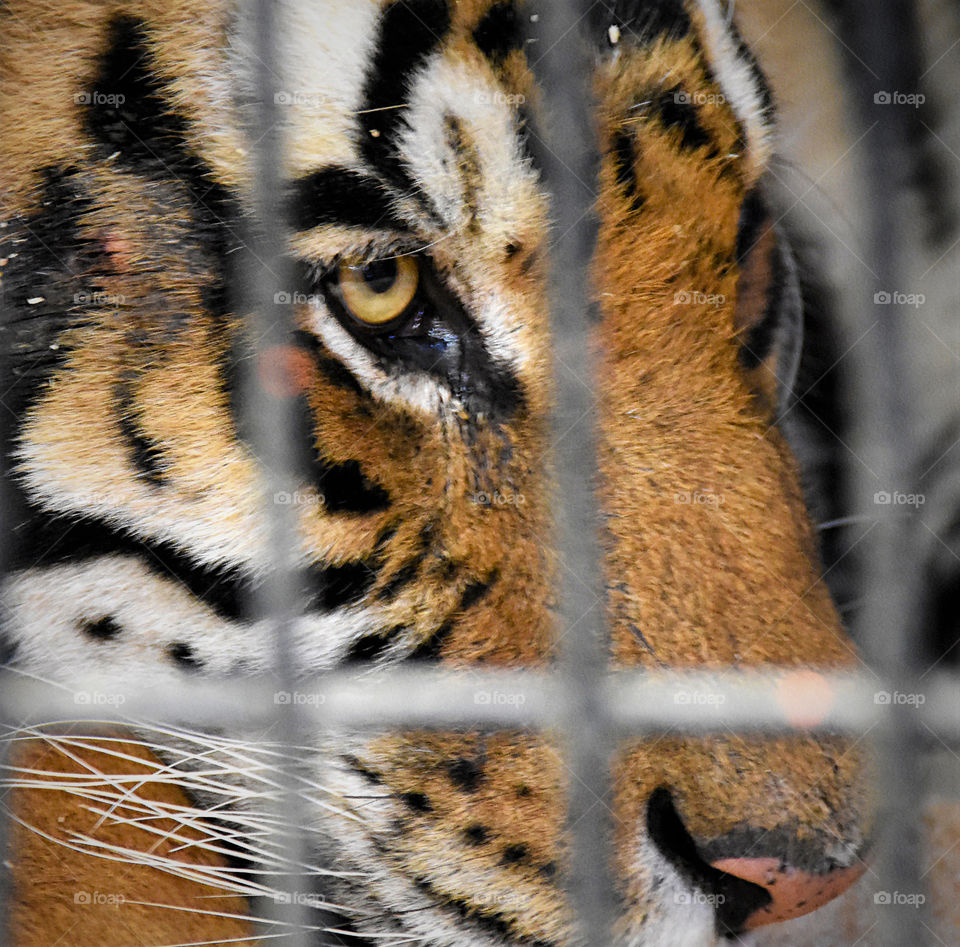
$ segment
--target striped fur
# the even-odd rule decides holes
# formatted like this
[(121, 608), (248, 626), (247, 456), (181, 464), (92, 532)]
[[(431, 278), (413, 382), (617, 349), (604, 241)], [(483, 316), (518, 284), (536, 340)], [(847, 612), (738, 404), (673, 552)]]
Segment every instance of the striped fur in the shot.
[[(537, 101), (526, 58), (527, 17), (507, 2), (281, 2), (286, 207), (298, 280), (277, 304), (293, 306), (298, 343), (254, 365), (234, 301), (253, 178), (242, 127), (254, 94), (254, 70), (242, 15), (227, 1), (61, 2), (6, 4), (0, 50), (3, 326), (16, 420), (5, 444), (15, 516), (4, 637), (12, 669), (68, 684), (80, 672), (148, 675), (158, 683), (264, 671), (271, 666), (269, 635), (245, 610), (267, 567), (265, 505), (244, 421), (246, 375), (288, 393), (302, 427), (304, 481), (296, 495), (272, 499), (295, 506), (305, 610), (295, 627), (296, 656), (304, 670), (404, 662), (543, 668), (552, 658), (551, 585), (568, 577), (550, 546), (546, 437), (551, 383), (544, 278), (548, 213), (524, 118)], [(592, 19), (600, 172), (597, 290), (602, 503), (614, 662), (619, 666), (849, 668), (857, 662), (826, 589), (793, 455), (774, 419), (790, 397), (802, 339), (801, 289), (789, 240), (766, 194), (774, 114), (763, 76), (718, 1), (617, 2)], [(316, 926), (433, 945), (573, 944), (563, 887), (565, 766), (549, 738), (528, 733), (326, 734), (296, 753), (311, 824), (296, 827), (307, 839), (324, 899)], [(263, 935), (232, 899), (229, 921), (196, 909), (205, 881), (234, 896), (270, 892), (270, 772), (283, 750), (250, 733), (180, 734), (142, 727), (134, 753), (100, 732), (78, 743), (52, 729), (40, 732), (63, 763), (36, 762), (26, 741), (15, 776), (18, 818), (53, 837), (19, 834), (17, 938), (25, 945), (55, 941), (77, 878), (107, 877), (124, 898), (192, 909), (127, 915), (160, 944)], [(738, 931), (770, 899), (764, 888), (727, 877), (720, 901), (712, 861), (745, 855), (775, 859), (814, 875), (857, 865), (870, 845), (873, 815), (861, 750), (838, 737), (688, 739), (679, 736), (622, 747), (615, 764), (616, 869), (624, 910), (618, 929), (627, 945), (699, 945)], [(415, 313), (391, 332), (371, 333), (346, 311), (333, 277), (340, 262), (414, 256), (421, 272)], [(138, 870), (98, 876), (96, 826), (84, 821), (90, 796), (115, 807), (108, 850)], [(94, 906), (66, 914), (81, 942), (126, 943), (109, 914)], [(187, 849), (148, 859), (153, 820)], [(69, 793), (70, 757), (100, 777), (91, 790)], [(123, 799), (117, 759), (148, 788)], [(148, 789), (171, 771), (174, 789), (159, 799)], [(48, 827), (51, 797), (67, 828)]]

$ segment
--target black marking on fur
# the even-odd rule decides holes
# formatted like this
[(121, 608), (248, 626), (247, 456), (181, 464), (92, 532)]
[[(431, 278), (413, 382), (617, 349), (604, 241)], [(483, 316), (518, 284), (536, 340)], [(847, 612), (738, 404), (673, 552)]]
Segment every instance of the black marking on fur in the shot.
[(356, 772), (362, 776), (370, 783), (374, 785), (380, 785), (383, 781), (382, 777), (377, 773), (366, 766), (355, 756), (351, 754), (343, 755), (344, 761)]
[(450, 14), (446, 0), (397, 0), (382, 14), (376, 50), (365, 89), (360, 114), (362, 156), (390, 183), (413, 194), (417, 191), (398, 152), (398, 138), (405, 122), (404, 112), (413, 76), (442, 41), (450, 26)]
[[(698, 889), (716, 896), (717, 929), (720, 934), (734, 934), (739, 932), (747, 918), (757, 910), (770, 904), (773, 898), (765, 888), (713, 868), (700, 853), (694, 840), (688, 832), (674, 806), (671, 794), (666, 788), (658, 788), (652, 793), (647, 806), (647, 828), (651, 839), (660, 851), (680, 874), (695, 884)], [(742, 851), (753, 851), (749, 845)]]
[(408, 792), (398, 794), (401, 801), (410, 808), (417, 812), (424, 813), (432, 811), (433, 807), (429, 799), (424, 793), (418, 792)]
[(434, 661), (438, 659), (443, 646), (453, 629), (453, 623), (445, 622), (425, 640), (408, 656), (408, 660), (417, 661)]
[[(317, 444), (316, 425), (314, 413), (306, 397), (301, 394), (290, 401), (289, 409), (295, 428), (294, 440), (300, 453), (296, 460), (296, 467), (316, 488), (323, 497), (325, 509), (330, 513), (369, 514), (387, 509), (391, 504), (391, 498), (385, 489), (365, 475), (358, 461), (333, 462), (324, 457)], [(238, 437), (251, 449), (254, 441), (250, 415), (246, 409), (244, 394), (248, 387), (238, 376), (242, 370), (247, 371), (253, 362), (245, 339), (236, 338), (233, 352), (222, 370), (223, 381)], [(261, 458), (261, 462), (269, 466), (268, 459)]]
[[(683, 149), (692, 151), (712, 144), (712, 140), (708, 132), (700, 123), (697, 108), (689, 102), (679, 87), (658, 94), (653, 97), (649, 107), (652, 112), (657, 115), (662, 126), (666, 129), (677, 129), (680, 133), (680, 144)], [(717, 153), (714, 146), (708, 156), (712, 157)]]
[(782, 318), (782, 304), (787, 276), (785, 265), (779, 248), (775, 246), (772, 251), (771, 268), (771, 275), (767, 290), (767, 300), (763, 315), (757, 322), (750, 326), (741, 342), (738, 354), (741, 365), (747, 370), (755, 369), (767, 359), (773, 352)]
[(19, 642), (16, 641), (5, 632), (0, 631), (0, 667), (2, 667), (13, 664), (19, 649)]
[(538, 873), (544, 877), (544, 878), (551, 879), (555, 878), (558, 872), (557, 865), (553, 862), (548, 862), (538, 867)]
[(121, 635), (122, 629), (113, 618), (109, 616), (105, 616), (95, 621), (85, 621), (80, 626), (81, 633), (90, 638), (102, 641), (115, 639)]
[(633, 211), (641, 211), (646, 199), (640, 190), (636, 170), (637, 154), (635, 137), (629, 131), (619, 130), (612, 140), (612, 153), (614, 164), (617, 184), (621, 187)]
[(451, 762), (447, 766), (447, 772), (450, 779), (458, 789), (466, 793), (474, 793), (479, 787), (485, 776), (483, 769), (476, 761), (466, 758), (460, 758)]
[[(261, 581), (235, 568), (200, 564), (172, 543), (135, 537), (122, 529), (90, 517), (55, 515), (39, 511), (28, 504), (17, 489), (10, 515), (13, 523), (14, 548), (9, 567), (11, 571), (67, 563), (78, 563), (113, 555), (132, 557), (160, 579), (183, 586), (189, 594), (227, 621), (242, 621), (254, 600)], [(300, 584), (308, 593), (308, 609), (331, 610), (355, 601), (364, 595), (374, 580), (369, 561), (325, 568), (319, 567), (303, 570)]]
[(376, 661), (401, 634), (407, 630), (405, 626), (401, 625), (389, 629), (382, 633), (373, 633), (360, 637), (354, 641), (344, 658), (345, 663), (359, 663)]
[(592, 28), (605, 48), (610, 48), (609, 26), (617, 26), (623, 38), (628, 38), (641, 45), (647, 45), (658, 39), (680, 39), (691, 32), (691, 21), (682, 0), (614, 0), (614, 2), (597, 4), (592, 7), (590, 15)]
[(486, 581), (478, 582), (474, 582), (467, 585), (461, 596), (458, 606), (459, 610), (463, 611), (468, 609), (481, 600), (489, 591), (492, 585), (495, 584), (499, 577), (499, 569), (494, 569), (487, 577)]
[(480, 51), (495, 65), (501, 64), (510, 53), (523, 48), (524, 40), (522, 25), (515, 4), (511, 2), (498, 2), (487, 11), (473, 32), (473, 39)]
[(392, 601), (400, 591), (415, 580), (426, 555), (422, 553), (416, 557), (403, 564), (400, 568), (381, 589), (377, 597), (381, 601)]
[(128, 14), (119, 14), (112, 19), (107, 29), (107, 41), (93, 85), (85, 91), (84, 120), (88, 135), (100, 145), (104, 156), (119, 152), (118, 163), (137, 172), (166, 177), (180, 176), (182, 160), (185, 156), (186, 119), (173, 111), (166, 97), (162, 69), (152, 68), (153, 58), (147, 25), (142, 19)]
[(515, 843), (505, 847), (503, 851), (503, 862), (506, 864), (516, 864), (525, 860), (529, 854), (529, 847), (523, 843)]
[(760, 188), (755, 187), (746, 195), (741, 206), (736, 243), (736, 260), (739, 265), (743, 264), (761, 235), (771, 224), (770, 214), (762, 192)]
[(526, 936), (518, 929), (515, 921), (498, 912), (483, 911), (478, 905), (464, 900), (452, 899), (446, 894), (437, 891), (428, 880), (414, 876), (413, 881), (416, 888), (429, 896), (438, 904), (450, 910), (456, 910), (466, 925), (471, 925), (488, 935), (493, 935), (498, 938), (508, 938), (510, 944), (514, 944), (518, 947), (561, 947), (558, 943)]
[(395, 214), (389, 194), (377, 179), (350, 169), (332, 167), (312, 172), (294, 182), (289, 211), (290, 222), (294, 230), (305, 231), (323, 225), (337, 225), (367, 229), (406, 230), (403, 221)]
[(309, 607), (330, 611), (358, 602), (364, 598), (376, 580), (378, 565), (374, 559), (365, 559), (315, 570), (311, 574), (315, 579), (319, 587), (314, 590)]
[(133, 388), (134, 381), (130, 373), (126, 373), (123, 379), (116, 385), (114, 393), (115, 402), (114, 407), (118, 427), (127, 447), (130, 460), (139, 478), (155, 486), (161, 486), (165, 480), (165, 464), (163, 448), (150, 438), (143, 430), (140, 419), (141, 411), (135, 399)]
[(390, 497), (386, 490), (366, 477), (357, 461), (353, 460), (340, 463), (330, 463), (318, 458), (316, 464), (317, 474), (315, 481), (324, 498), (325, 508), (332, 513), (370, 513), (385, 510), (391, 505)]
[(329, 383), (338, 388), (350, 392), (366, 403), (372, 404), (372, 397), (359, 383), (353, 374), (324, 347), (320, 339), (311, 333), (301, 330), (296, 330), (293, 334), (295, 343), (310, 355), (319, 371)]
[[(83, 193), (76, 170), (47, 167), (39, 172), (36, 207), (24, 216), (11, 218), (0, 232), (0, 258), (8, 259), (3, 269), (3, 314), (0, 320), (0, 352), (4, 382), (4, 407), (21, 419), (45, 389), (46, 381), (61, 367), (71, 349), (60, 341), (63, 330), (89, 323), (91, 306), (85, 301), (100, 288), (88, 275), (96, 270), (104, 254), (98, 244), (81, 231), (80, 221), (93, 205)], [(5, 452), (15, 431), (4, 424)]]
[(203, 666), (203, 662), (196, 656), (193, 646), (184, 642), (178, 642), (170, 645), (168, 649), (168, 654), (172, 661), (183, 669), (191, 672), (195, 672), (201, 670)]
[(490, 829), (486, 826), (478, 823), (474, 823), (466, 828), (464, 832), (465, 839), (468, 845), (473, 846), (479, 846), (488, 842), (490, 837)]
[(245, 585), (235, 572), (198, 564), (171, 543), (136, 538), (123, 530), (91, 517), (57, 515), (39, 511), (25, 503), (15, 514), (14, 529), (17, 545), (10, 567), (12, 571), (29, 568), (69, 563), (78, 563), (113, 555), (133, 557), (158, 577), (184, 586), (191, 595), (228, 620), (238, 620), (242, 614), (241, 599)]

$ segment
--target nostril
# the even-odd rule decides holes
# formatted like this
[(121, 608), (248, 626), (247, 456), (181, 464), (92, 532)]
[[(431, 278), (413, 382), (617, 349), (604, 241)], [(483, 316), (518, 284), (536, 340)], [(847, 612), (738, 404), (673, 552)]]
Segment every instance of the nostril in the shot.
[(687, 830), (675, 808), (670, 790), (660, 787), (652, 793), (647, 806), (647, 828), (649, 836), (660, 851), (677, 870), (700, 890), (711, 896), (715, 907), (718, 931), (722, 934), (735, 933), (745, 928), (749, 918), (773, 903), (774, 899), (768, 887), (708, 863), (698, 853), (695, 841)]
[(650, 838), (661, 852), (679, 872), (714, 901), (718, 933), (731, 934), (806, 914), (829, 902), (851, 886), (864, 872), (865, 864), (819, 872), (796, 868), (777, 857), (715, 857), (710, 863), (704, 859), (676, 809), (670, 791), (659, 787), (650, 797), (647, 808), (647, 827)]

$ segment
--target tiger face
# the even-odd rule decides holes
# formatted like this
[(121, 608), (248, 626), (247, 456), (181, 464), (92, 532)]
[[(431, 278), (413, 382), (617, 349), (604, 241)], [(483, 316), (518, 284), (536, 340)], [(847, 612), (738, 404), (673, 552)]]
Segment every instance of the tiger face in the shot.
[[(69, 3), (4, 7), (2, 142), (4, 333), (16, 426), (7, 444), (16, 509), (13, 569), (4, 588), (12, 666), (65, 683), (80, 672), (136, 673), (162, 683), (270, 670), (269, 626), (244, 610), (267, 566), (266, 504), (243, 413), (249, 383), (287, 400), (300, 422), (304, 477), (298, 492), (271, 498), (295, 509), (304, 607), (294, 631), (298, 663), (305, 671), (416, 663), (541, 668), (552, 661), (551, 589), (569, 577), (551, 549), (547, 438), (553, 370), (546, 307), (547, 208), (525, 117), (536, 102), (522, 12), (507, 2), (420, 0), (282, 3), (282, 115), (289, 249), (296, 277), (275, 304), (292, 307), (298, 342), (254, 357), (236, 303), (254, 187), (246, 128), (254, 97), (253, 63), (242, 12), (227, 2)], [(600, 235), (594, 264), (603, 535), (613, 667), (850, 667), (857, 660), (823, 584), (796, 463), (777, 424), (800, 354), (802, 310), (793, 255), (765, 192), (773, 109), (758, 69), (714, 0), (617, 3), (593, 17)], [(545, 735), (518, 732), (321, 734), (302, 760), (316, 870), (333, 870), (328, 901), (360, 935), (406, 935), (431, 945), (573, 943), (564, 886), (566, 771), (560, 749)], [(617, 930), (627, 945), (691, 945), (816, 908), (856, 879), (872, 832), (862, 753), (841, 737), (746, 738), (634, 740), (615, 759), (616, 874), (624, 909)], [(145, 738), (199, 806), (217, 804), (220, 823), (255, 817), (262, 770), (238, 764), (236, 743)], [(231, 800), (210, 803), (195, 760), (199, 755)], [(244, 742), (247, 762), (259, 756), (254, 734), (227, 734)]]

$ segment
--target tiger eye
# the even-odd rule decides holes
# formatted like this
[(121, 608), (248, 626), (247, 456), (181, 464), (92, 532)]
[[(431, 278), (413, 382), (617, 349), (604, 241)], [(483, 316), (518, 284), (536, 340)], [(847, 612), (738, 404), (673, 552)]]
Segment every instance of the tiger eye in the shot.
[(378, 260), (360, 265), (341, 264), (338, 271), (339, 285), (342, 298), (347, 310), (358, 321), (369, 326), (382, 326), (394, 320), (404, 312), (416, 294), (420, 277), (419, 265), (415, 257), (399, 256), (393, 258)]

